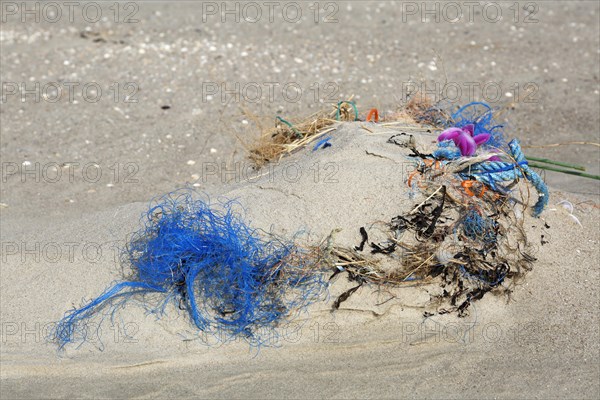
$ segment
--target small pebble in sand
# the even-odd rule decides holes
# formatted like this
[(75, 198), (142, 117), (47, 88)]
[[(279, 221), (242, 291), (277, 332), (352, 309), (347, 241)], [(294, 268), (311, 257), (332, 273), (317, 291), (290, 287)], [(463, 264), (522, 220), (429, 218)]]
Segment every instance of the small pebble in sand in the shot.
[(8, 208), (8, 204), (6, 203), (0, 203), (0, 208)]
[(213, 148), (210, 148), (210, 153), (213, 154), (217, 153), (217, 149)]
[(191, 166), (195, 165), (196, 162), (193, 160), (188, 160), (187, 163), (187, 165)]

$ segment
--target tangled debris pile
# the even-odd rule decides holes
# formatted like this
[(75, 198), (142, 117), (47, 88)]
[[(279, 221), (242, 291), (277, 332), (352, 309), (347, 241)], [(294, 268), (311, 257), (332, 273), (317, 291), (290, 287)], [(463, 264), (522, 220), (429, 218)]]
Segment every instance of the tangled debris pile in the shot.
[[(364, 227), (359, 228), (363, 241), (353, 249), (334, 248), (329, 250), (336, 275), (341, 271), (347, 271), (349, 279), (359, 284), (340, 296), (334, 304), (335, 309), (364, 283), (382, 285), (425, 284), (440, 276), (443, 290), (439, 300), (448, 299), (448, 307), (439, 308), (440, 313), (456, 311), (462, 316), (472, 301), (482, 298), (485, 293), (493, 290), (510, 291), (511, 285), (535, 260), (531, 243), (527, 239), (522, 225), (530, 194), (526, 181), (538, 191), (538, 200), (532, 209), (535, 216), (539, 215), (548, 202), (548, 190), (539, 176), (530, 169), (516, 139), (505, 145), (499, 125), (494, 124), (490, 106), (480, 103), (473, 103), (463, 107), (450, 117), (425, 103), (430, 111), (419, 110), (413, 103), (410, 113), (421, 117), (435, 115), (437, 124), (451, 127), (440, 133), (438, 147), (430, 154), (422, 154), (415, 148), (413, 136), (401, 134), (390, 137), (388, 143), (411, 149), (415, 170), (406, 177), (406, 183), (413, 190), (427, 196), (426, 200), (416, 205), (409, 214), (394, 216), (384, 228), (387, 237), (383, 242), (370, 242), (370, 255), (365, 255), (364, 246), (370, 236)], [(471, 109), (482, 105), (485, 111), (481, 114), (473, 113)]]
[[(417, 145), (421, 138), (401, 132), (387, 137), (390, 150), (399, 151), (414, 168), (403, 178), (409, 196), (423, 198), (408, 212), (399, 215), (391, 211), (388, 222), (358, 228), (362, 241), (355, 247), (338, 246), (333, 233), (318, 245), (303, 246), (251, 228), (228, 203), (215, 206), (196, 199), (188, 192), (164, 196), (144, 215), (144, 227), (132, 237), (125, 251), (125, 263), (132, 268), (133, 274), (81, 308), (70, 310), (56, 327), (55, 338), (61, 347), (70, 342), (86, 339), (78, 335), (83, 321), (104, 310), (110, 313), (132, 296), (158, 292), (163, 300), (150, 311), (163, 310), (170, 299), (189, 314), (190, 322), (200, 331), (214, 335), (225, 342), (241, 336), (254, 346), (265, 345), (264, 334), (269, 337), (275, 328), (298, 310), (319, 299), (329, 282), (324, 279), (324, 272), (333, 272), (330, 279), (344, 272), (356, 285), (343, 293), (332, 303), (335, 310), (363, 285), (397, 286), (433, 284), (440, 286), (437, 312), (465, 314), (470, 304), (491, 291), (510, 292), (512, 285), (535, 260), (533, 248), (522, 227), (533, 187), (538, 193), (532, 214), (539, 215), (548, 203), (548, 190), (540, 177), (530, 168), (517, 140), (506, 142), (501, 125), (495, 122), (492, 108), (483, 103), (472, 103), (450, 113), (426, 101), (409, 103), (401, 112), (380, 120), (376, 108), (370, 111), (365, 119), (384, 126), (424, 123), (423, 130), (440, 133), (435, 148), (425, 150)], [(262, 136), (249, 155), (258, 167), (317, 141), (313, 152), (329, 145), (327, 134), (344, 120), (361, 121), (355, 102), (340, 101), (332, 112), (315, 114), (305, 122), (294, 125), (279, 117), (277, 126)]]

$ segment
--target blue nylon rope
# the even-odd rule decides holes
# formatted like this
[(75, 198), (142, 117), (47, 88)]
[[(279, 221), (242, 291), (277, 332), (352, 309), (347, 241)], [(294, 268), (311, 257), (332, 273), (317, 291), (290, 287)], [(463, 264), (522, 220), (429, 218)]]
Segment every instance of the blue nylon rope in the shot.
[(168, 300), (176, 300), (179, 305), (183, 304), (193, 324), (201, 331), (213, 334), (224, 342), (241, 336), (254, 346), (266, 345), (265, 337), (272, 338), (273, 328), (288, 317), (292, 311), (298, 310), (317, 300), (326, 284), (318, 270), (308, 273), (310, 260), (293, 243), (276, 238), (264, 239), (258, 231), (247, 225), (233, 209), (233, 201), (214, 207), (201, 200), (195, 200), (187, 190), (158, 198), (158, 204), (152, 207), (143, 216), (144, 227), (133, 235), (123, 255), (136, 274), (132, 279), (115, 284), (99, 296), (78, 309), (67, 312), (55, 329), (54, 338), (61, 349), (70, 342), (85, 341), (82, 326), (86, 320), (101, 312), (103, 308), (113, 309), (137, 294), (160, 293)]
[[(466, 169), (458, 172), (462, 179), (474, 179), (487, 185), (494, 191), (505, 193), (506, 189), (499, 184), (505, 182), (511, 182), (517, 179), (526, 178), (538, 192), (538, 199), (536, 203), (533, 207), (533, 212), (534, 216), (539, 216), (548, 203), (549, 199), (549, 192), (547, 187), (540, 176), (530, 168), (528, 163), (517, 139), (513, 139), (508, 144), (508, 148), (511, 156), (516, 162), (496, 161), (485, 161), (472, 165)], [(441, 161), (443, 166), (449, 161), (457, 159), (461, 157), (460, 151), (451, 140), (438, 143), (438, 148), (432, 153), (433, 157)]]

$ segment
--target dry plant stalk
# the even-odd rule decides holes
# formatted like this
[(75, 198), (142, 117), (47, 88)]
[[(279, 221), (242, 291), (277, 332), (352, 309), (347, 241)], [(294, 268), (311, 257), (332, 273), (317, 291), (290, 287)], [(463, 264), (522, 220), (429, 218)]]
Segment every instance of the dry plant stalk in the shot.
[(410, 123), (416, 123), (429, 125), (435, 127), (440, 127), (440, 121), (446, 121), (450, 119), (450, 116), (447, 112), (437, 108), (429, 96), (418, 91), (411, 95), (407, 103), (396, 113), (386, 120), (395, 121), (404, 121)]
[[(277, 117), (276, 126), (266, 130), (254, 144), (249, 148), (249, 157), (258, 169), (270, 162), (276, 161), (307, 145), (335, 129), (336, 124), (343, 121), (353, 121), (355, 117), (354, 111), (350, 104), (344, 102), (338, 106), (333, 104), (331, 111), (322, 110), (317, 112), (298, 123), (294, 124)], [(382, 118), (382, 126), (399, 123), (414, 125), (418, 122), (435, 125), (434, 117), (440, 117), (442, 111), (433, 110), (434, 105), (429, 97), (418, 92), (413, 94), (406, 105), (398, 112), (390, 116)], [(339, 120), (335, 118), (339, 115)], [(352, 100), (351, 96), (348, 101)]]
[(250, 149), (250, 158), (258, 168), (259, 168), (272, 161), (278, 160), (285, 155), (291, 154), (298, 149), (303, 147), (329, 132), (335, 130), (335, 124), (341, 121), (350, 121), (354, 119), (354, 113), (352, 107), (346, 103), (342, 103), (339, 108), (340, 121), (335, 119), (339, 109), (335, 105), (333, 111), (320, 111), (310, 116), (299, 123), (295, 124), (285, 124), (288, 122), (279, 118), (276, 126), (267, 130)]

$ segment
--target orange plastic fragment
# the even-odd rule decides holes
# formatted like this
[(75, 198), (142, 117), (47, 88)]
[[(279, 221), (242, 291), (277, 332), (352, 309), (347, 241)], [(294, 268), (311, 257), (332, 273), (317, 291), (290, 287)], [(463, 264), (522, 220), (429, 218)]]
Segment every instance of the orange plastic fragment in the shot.
[(378, 123), (379, 121), (378, 109), (374, 108), (370, 110), (368, 114), (367, 113), (366, 121), (369, 122), (373, 119), (373, 123), (374, 122)]
[[(462, 182), (461, 181), (461, 185), (465, 190), (465, 191), (468, 195), (472, 197), (477, 195), (470, 189), (476, 184), (480, 184), (478, 181), (472, 180), (466, 180)], [(481, 184), (481, 191), (477, 197), (478, 197), (482, 198), (486, 190), (486, 186), (483, 184)]]

